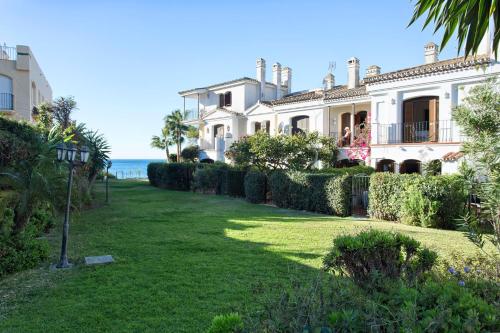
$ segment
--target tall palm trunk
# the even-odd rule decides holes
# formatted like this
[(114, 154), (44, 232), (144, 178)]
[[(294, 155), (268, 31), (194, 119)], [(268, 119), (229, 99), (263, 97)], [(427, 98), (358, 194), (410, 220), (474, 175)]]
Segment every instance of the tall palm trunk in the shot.
[(165, 144), (166, 160), (168, 164), (170, 161), (170, 156), (168, 142), (166, 142)]
[(181, 138), (182, 138), (180, 134), (181, 133), (178, 133), (177, 144), (177, 162), (180, 162), (181, 160)]

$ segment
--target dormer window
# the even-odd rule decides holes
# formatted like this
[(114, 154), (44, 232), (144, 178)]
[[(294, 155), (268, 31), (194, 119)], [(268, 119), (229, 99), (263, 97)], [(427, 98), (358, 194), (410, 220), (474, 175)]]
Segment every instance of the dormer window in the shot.
[(232, 94), (231, 92), (227, 92), (223, 94), (219, 94), (219, 107), (231, 106), (232, 104)]

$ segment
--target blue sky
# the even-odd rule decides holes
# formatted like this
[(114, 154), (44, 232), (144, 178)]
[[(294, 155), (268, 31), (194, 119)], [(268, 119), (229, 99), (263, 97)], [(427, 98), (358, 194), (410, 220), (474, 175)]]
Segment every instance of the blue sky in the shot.
[[(378, 64), (384, 72), (423, 63), (423, 46), (429, 41), (440, 42), (441, 35), (432, 35), (432, 29), (421, 30), (421, 24), (406, 28), (413, 11), (414, 1), (405, 0), (351, 1), (203, 1), (113, 1), (109, 0), (55, 1), (0, 0), (2, 16), (0, 23), (0, 42), (10, 45), (23, 44), (30, 46), (53, 88), (54, 97), (74, 95), (80, 109), (74, 113), (75, 119), (103, 132), (113, 147), (112, 158), (163, 158), (163, 152), (149, 148), (151, 135), (160, 133), (162, 118), (172, 110), (182, 107), (182, 99), (177, 95), (178, 91), (245, 76), (255, 77), (255, 61), (259, 56), (267, 60), (267, 79), (271, 79), (271, 64), (277, 61), (293, 69), (293, 91), (320, 87), (330, 60), (337, 63), (335, 73), (337, 84), (346, 83), (346, 60), (353, 55), (360, 59), (362, 75), (368, 65)], [(440, 59), (457, 56), (456, 42), (452, 42), (441, 54)]]

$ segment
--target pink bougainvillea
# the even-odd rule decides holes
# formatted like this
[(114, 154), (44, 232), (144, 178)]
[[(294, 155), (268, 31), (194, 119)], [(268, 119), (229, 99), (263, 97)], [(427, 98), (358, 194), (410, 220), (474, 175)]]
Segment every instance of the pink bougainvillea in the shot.
[(370, 145), (371, 136), (370, 125), (370, 116), (369, 114), (363, 127), (357, 126), (355, 129), (355, 138), (347, 150), (347, 154), (350, 160), (358, 159), (366, 161), (370, 154), (371, 150)]

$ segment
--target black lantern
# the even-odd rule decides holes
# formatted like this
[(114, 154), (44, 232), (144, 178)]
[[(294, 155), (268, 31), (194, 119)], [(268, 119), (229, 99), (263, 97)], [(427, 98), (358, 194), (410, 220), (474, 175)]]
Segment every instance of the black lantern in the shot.
[(56, 146), (57, 158), (58, 161), (63, 161), (67, 159), (69, 167), (68, 183), (67, 188), (67, 198), (63, 229), (61, 252), (60, 260), (56, 267), (59, 268), (68, 268), (72, 266), (68, 261), (67, 248), (69, 225), (69, 220), (71, 204), (71, 193), (74, 169), (77, 164), (84, 164), (88, 161), (89, 155), (89, 148), (83, 145), (80, 150), (80, 163), (75, 163), (78, 150), (73, 144), (66, 145), (62, 142)]

